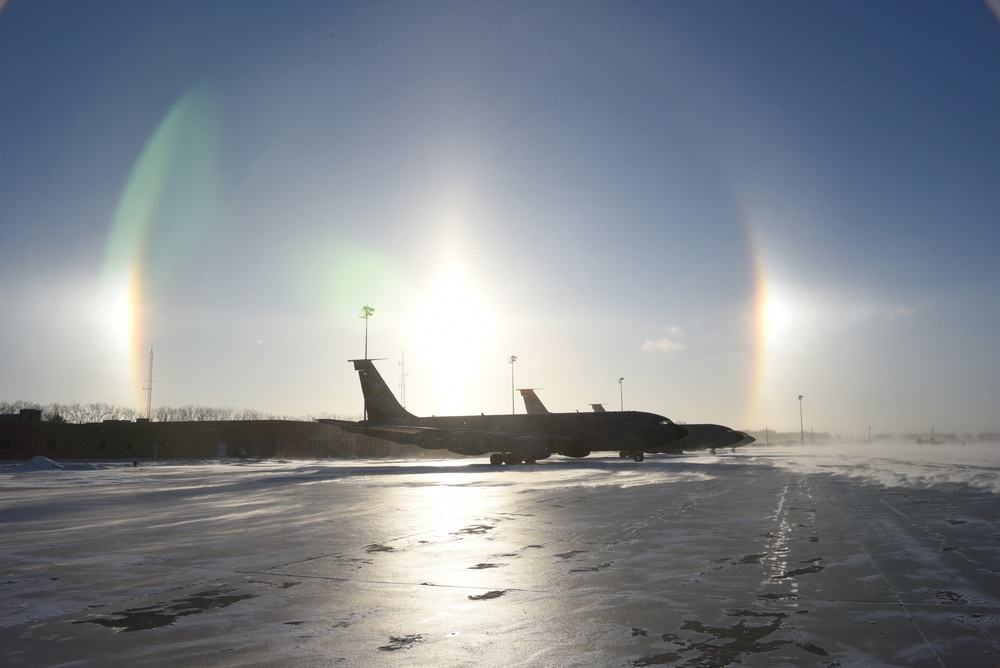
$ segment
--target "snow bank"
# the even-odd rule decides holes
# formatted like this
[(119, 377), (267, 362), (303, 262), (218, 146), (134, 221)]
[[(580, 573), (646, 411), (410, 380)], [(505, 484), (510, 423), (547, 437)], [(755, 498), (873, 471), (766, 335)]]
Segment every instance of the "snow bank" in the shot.
[(56, 470), (65, 468), (57, 463), (43, 456), (37, 455), (29, 461), (23, 464), (18, 465), (6, 470), (7, 473), (21, 473)]
[(50, 471), (57, 470), (62, 471), (103, 470), (103, 467), (91, 462), (68, 464), (61, 464), (51, 460), (43, 456), (36, 456), (28, 462), (14, 466), (7, 466), (0, 468), (0, 472), (5, 473), (28, 473)]

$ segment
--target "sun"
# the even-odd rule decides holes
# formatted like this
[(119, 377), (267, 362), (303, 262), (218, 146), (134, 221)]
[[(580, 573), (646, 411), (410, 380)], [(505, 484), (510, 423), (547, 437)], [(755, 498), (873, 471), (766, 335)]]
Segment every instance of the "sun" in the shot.
[(441, 414), (453, 413), (466, 402), (468, 389), (474, 381), (476, 369), (480, 366), (484, 352), (490, 348), (496, 337), (497, 322), (484, 292), (459, 266), (451, 265), (444, 268), (415, 303), (406, 338), (409, 357), (412, 353), (439, 365), (440, 373), (436, 373), (434, 381)]

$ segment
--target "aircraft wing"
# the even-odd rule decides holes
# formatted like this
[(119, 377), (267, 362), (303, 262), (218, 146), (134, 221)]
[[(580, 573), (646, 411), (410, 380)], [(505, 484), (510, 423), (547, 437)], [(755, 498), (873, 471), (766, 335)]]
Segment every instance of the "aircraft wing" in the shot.
[(484, 430), (464, 427), (460, 428), (396, 424), (367, 424), (360, 422), (322, 421), (334, 424), (347, 432), (366, 435), (402, 444), (409, 444), (428, 449), (445, 449), (461, 455), (480, 455), (498, 451), (518, 453), (522, 460), (537, 460), (547, 458), (557, 448), (571, 451), (572, 437), (559, 434), (521, 434), (508, 431)]
[(371, 424), (366, 424), (359, 422), (328, 419), (320, 419), (319, 422), (335, 426), (348, 433), (362, 434), (405, 444), (418, 444), (424, 438), (431, 434), (440, 431), (436, 428), (415, 425)]
[(429, 436), (441, 431), (435, 428), (412, 425), (396, 425), (386, 424), (368, 425), (356, 422), (350, 422), (340, 427), (346, 432), (366, 435), (403, 444), (414, 444), (418, 445)]
[(356, 426), (358, 423), (354, 421), (339, 420), (335, 419), (320, 418), (315, 421), (337, 427), (345, 430), (352, 426)]
[(343, 428), (354, 433), (361, 433), (373, 435), (377, 432), (400, 435), (409, 435), (407, 436), (420, 435), (440, 431), (438, 428), (409, 425), (388, 425), (384, 424), (372, 425), (366, 425), (359, 423), (351, 423), (350, 425)]

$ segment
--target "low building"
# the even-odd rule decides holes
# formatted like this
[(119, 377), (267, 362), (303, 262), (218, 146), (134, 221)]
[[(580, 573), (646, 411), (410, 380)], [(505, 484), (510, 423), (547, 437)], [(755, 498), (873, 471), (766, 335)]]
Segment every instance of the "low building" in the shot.
[(28, 460), (37, 455), (55, 459), (154, 459), (177, 458), (213, 459), (231, 457), (264, 458), (393, 457), (426, 454), (418, 448), (347, 433), (335, 426), (316, 422), (281, 420), (165, 422), (135, 421), (110, 421), (82, 424), (18, 420), (0, 422), (0, 460)]
[(0, 422), (40, 422), (42, 418), (42, 410), (37, 408), (24, 408), (26, 409), (21, 409), (19, 413), (7, 414), (0, 414)]

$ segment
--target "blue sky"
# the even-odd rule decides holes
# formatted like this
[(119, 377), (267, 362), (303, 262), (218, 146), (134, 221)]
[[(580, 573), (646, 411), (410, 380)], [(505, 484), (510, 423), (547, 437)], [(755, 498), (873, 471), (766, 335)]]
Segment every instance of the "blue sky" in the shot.
[(0, 8), (0, 272), (6, 300), (0, 399), (66, 403), (100, 401), (144, 408), (149, 349), (155, 349), (153, 405), (234, 406), (281, 414), (361, 414), (359, 385), (347, 359), (364, 356), (363, 305), (374, 306), (367, 347), (392, 387), (398, 388), (405, 350), (405, 404), (416, 414), (495, 413), (511, 410), (511, 355), (516, 386), (535, 387), (551, 410), (584, 410), (593, 402), (743, 428), (798, 429), (800, 393), (806, 429), (837, 432), (1000, 431), (1000, 359), (996, 345), (1000, 310), (1000, 25), (987, 3), (737, 2), (597, 3), (12, 2)]

